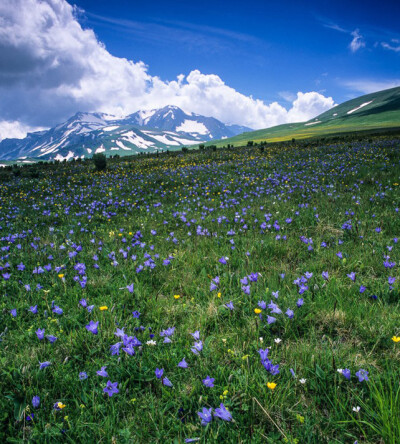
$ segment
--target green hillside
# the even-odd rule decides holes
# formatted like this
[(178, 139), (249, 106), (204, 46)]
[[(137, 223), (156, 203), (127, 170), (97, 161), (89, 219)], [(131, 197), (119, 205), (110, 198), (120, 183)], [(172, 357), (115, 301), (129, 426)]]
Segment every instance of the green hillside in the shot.
[(234, 137), (207, 143), (212, 145), (223, 146), (229, 144), (236, 146), (242, 145), (251, 140), (255, 142), (265, 141), (270, 142), (277, 142), (293, 139), (301, 139), (367, 130), (387, 128), (400, 128), (400, 87), (397, 87), (361, 96), (336, 106), (313, 119), (307, 122), (284, 124), (264, 129), (244, 133)]

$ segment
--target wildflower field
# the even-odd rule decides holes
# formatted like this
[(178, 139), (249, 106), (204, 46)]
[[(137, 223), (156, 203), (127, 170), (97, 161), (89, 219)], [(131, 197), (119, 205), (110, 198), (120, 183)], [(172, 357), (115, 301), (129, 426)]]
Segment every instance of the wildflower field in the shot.
[(400, 218), (400, 140), (383, 138), (310, 147), (290, 145), (210, 151), (195, 151), (110, 160), (106, 171), (96, 172), (91, 162), (76, 162), (41, 166), (39, 178), (15, 177), (0, 183), (1, 308), (0, 313), (0, 442), (48, 443), (196, 443), (400, 443), (400, 309), (399, 304)]

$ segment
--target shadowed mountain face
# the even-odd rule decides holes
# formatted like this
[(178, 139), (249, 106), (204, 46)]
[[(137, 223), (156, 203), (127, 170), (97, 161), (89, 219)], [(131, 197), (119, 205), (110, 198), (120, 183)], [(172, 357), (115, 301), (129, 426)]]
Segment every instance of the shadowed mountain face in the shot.
[(168, 106), (160, 109), (140, 111), (120, 119), (104, 113), (87, 113), (79, 112), (65, 122), (48, 130), (28, 134), (25, 139), (6, 139), (0, 142), (0, 159), (9, 160), (28, 158), (34, 158), (44, 160), (56, 159), (60, 160), (81, 157), (90, 157), (93, 153), (103, 152), (107, 155), (126, 155), (138, 153), (177, 148), (217, 139), (227, 138), (249, 130), (249, 128), (233, 125), (227, 125), (214, 118), (185, 112), (176, 106)]

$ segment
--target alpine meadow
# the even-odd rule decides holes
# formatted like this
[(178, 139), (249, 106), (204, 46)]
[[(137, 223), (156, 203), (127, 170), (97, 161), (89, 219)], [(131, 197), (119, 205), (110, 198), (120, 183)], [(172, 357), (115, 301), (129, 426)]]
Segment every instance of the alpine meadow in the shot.
[(400, 38), (398, 31), (399, 6), (393, 2), (292, 2), (162, 2), (141, 2), (77, 0), (0, 0), (0, 443), (227, 444), (400, 444)]

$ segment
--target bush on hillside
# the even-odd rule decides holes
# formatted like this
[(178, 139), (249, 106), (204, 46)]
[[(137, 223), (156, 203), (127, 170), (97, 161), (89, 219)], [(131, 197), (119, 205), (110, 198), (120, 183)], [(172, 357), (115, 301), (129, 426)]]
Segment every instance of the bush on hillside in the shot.
[(105, 155), (101, 153), (98, 153), (93, 155), (93, 159), (95, 167), (97, 171), (101, 171), (105, 169), (107, 165), (107, 160)]

